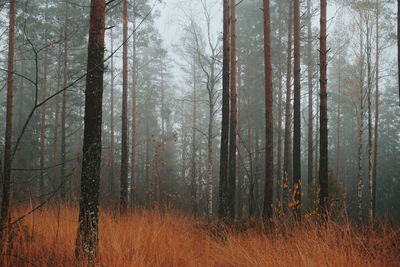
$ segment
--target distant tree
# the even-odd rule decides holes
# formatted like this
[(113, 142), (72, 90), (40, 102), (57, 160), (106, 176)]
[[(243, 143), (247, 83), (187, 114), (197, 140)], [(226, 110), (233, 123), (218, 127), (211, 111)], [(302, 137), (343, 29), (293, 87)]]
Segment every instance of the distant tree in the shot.
[(102, 111), (104, 60), (104, 47), (105, 17), (106, 5), (105, 0), (91, 0), (89, 36), (88, 49), (85, 101), (84, 131), (81, 182), (81, 192), (79, 204), (79, 223), (76, 241), (76, 248), (75, 253), (78, 263), (84, 266), (94, 266), (97, 255), (98, 247), (99, 196), (100, 174), (101, 163)]

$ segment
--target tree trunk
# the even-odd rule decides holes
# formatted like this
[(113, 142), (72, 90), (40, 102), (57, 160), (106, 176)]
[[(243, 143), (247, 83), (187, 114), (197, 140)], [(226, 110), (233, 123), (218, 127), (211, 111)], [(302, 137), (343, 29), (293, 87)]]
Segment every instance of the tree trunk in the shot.
[(128, 21), (127, 23), (128, 15), (128, 0), (123, 0), (123, 38), (124, 42), (123, 47), (123, 79), (122, 112), (122, 121), (121, 144), (121, 166), (120, 189), (120, 212), (125, 213), (127, 209), (128, 199), (128, 152), (128, 125), (127, 119), (128, 97), (128, 44), (127, 40), (128, 36)]
[(327, 115), (327, 54), (326, 41), (327, 37), (326, 28), (326, 20), (327, 4), (326, 0), (321, 0), (320, 39), (320, 139), (319, 176), (320, 189), (319, 198), (319, 203), (321, 208), (321, 212), (325, 213), (328, 208), (328, 140), (328, 131), (327, 124), (328, 120)]
[(308, 146), (307, 150), (308, 164), (308, 169), (307, 173), (308, 177), (308, 202), (312, 203), (314, 183), (313, 168), (313, 144), (314, 146), (313, 139), (313, 69), (312, 46), (312, 27), (311, 4), (311, 0), (307, 0), (307, 68), (308, 90), (308, 132), (307, 130), (308, 136)]
[(77, 235), (75, 255), (79, 263), (86, 266), (94, 266), (96, 261), (98, 246), (99, 194), (101, 159), (102, 112), (103, 83), (104, 61), (104, 43), (105, 21), (105, 13), (106, 5), (105, 0), (91, 0), (88, 52), (85, 100), (84, 132), (81, 183), (81, 188), (78, 231)]
[[(66, 113), (67, 97), (67, 93), (65, 89), (62, 94), (61, 122), (61, 184), (60, 195), (62, 201), (66, 201), (66, 189), (67, 183), (65, 175), (66, 169)], [(67, 87), (68, 77), (68, 4), (66, 1), (65, 6), (65, 14), (64, 37), (64, 41), (63, 62), (64, 66), (63, 67), (63, 88)]]
[(301, 89), (301, 83), (300, 79), (301, 74), (300, 61), (301, 51), (300, 42), (300, 0), (294, 0), (294, 97), (293, 138), (293, 197), (294, 195), (293, 203), (293, 207), (296, 218), (300, 221), (301, 217), (301, 152), (301, 109), (300, 105)]
[[(110, 157), (109, 190), (111, 202), (112, 204), (114, 200), (114, 183), (115, 183), (114, 179), (115, 173), (114, 174), (115, 166), (115, 137), (114, 114), (114, 56), (111, 56), (111, 62), (110, 73), (111, 77), (110, 100), (110, 132), (111, 130), (110, 137)], [(113, 30), (112, 27), (110, 31), (111, 39), (111, 54), (114, 50), (114, 46), (113, 45), (114, 43)]]
[(230, 72), (230, 43), (229, 39), (230, 19), (230, 0), (224, 0), (223, 5), (223, 53), (222, 96), (222, 116), (220, 160), (220, 170), (219, 193), (219, 207), (218, 212), (220, 220), (227, 222), (232, 219), (232, 215), (229, 210), (228, 193), (229, 188), (228, 179), (228, 161), (229, 155), (228, 151), (229, 135), (229, 100), (230, 92), (229, 94)]
[(372, 224), (373, 218), (373, 185), (373, 144), (372, 121), (372, 25), (370, 24), (369, 15), (366, 23), (367, 28), (366, 33), (367, 57), (367, 84), (368, 118), (368, 218), (370, 223)]
[(277, 106), (278, 111), (277, 120), (278, 124), (277, 157), (277, 170), (276, 175), (277, 179), (276, 188), (276, 193), (277, 205), (279, 209), (282, 204), (282, 183), (283, 185), (282, 176), (282, 19), (281, 15), (283, 11), (282, 10), (282, 1), (279, 1), (278, 12), (279, 10), (279, 26), (278, 33), (279, 37), (278, 38), (278, 108)]
[(399, 99), (399, 107), (400, 105), (400, 0), (397, 0), (397, 43), (398, 61), (398, 81)]
[[(45, 156), (46, 150), (45, 141), (46, 119), (46, 103), (40, 107), (40, 169), (39, 190), (41, 203), (43, 199), (45, 183), (45, 179), (46, 173), (44, 169), (45, 167)], [(48, 47), (45, 48), (44, 63), (43, 61), (44, 67), (44, 72), (43, 77), (44, 75), (43, 86), (43, 99), (46, 99), (47, 95), (47, 84), (48, 62)], [(45, 36), (45, 44), (47, 47), (48, 37), (48, 33), (46, 29)], [(47, 12), (45, 15), (45, 22), (47, 25)], [(46, 0), (46, 11), (48, 7), (48, 1)]]
[(292, 1), (290, 1), (289, 22), (287, 52), (287, 60), (286, 83), (286, 94), (285, 117), (285, 122), (284, 145), (284, 164), (283, 169), (284, 171), (282, 179), (283, 179), (283, 201), (282, 205), (284, 211), (286, 211), (289, 203), (289, 188), (290, 180), (292, 176), (292, 163), (290, 155), (291, 155), (291, 123), (292, 119), (291, 112), (291, 81), (292, 73), (291, 75), (292, 65), (292, 18), (293, 10)]
[(265, 185), (264, 200), (263, 219), (267, 221), (272, 218), (273, 208), (272, 206), (273, 202), (273, 109), (272, 86), (272, 60), (271, 55), (270, 32), (270, 11), (269, 0), (263, 0), (264, 36), (264, 48), (265, 78), (265, 110), (266, 130), (266, 134), (265, 138), (266, 142), (265, 153)]
[(362, 159), (363, 145), (364, 119), (364, 56), (364, 52), (363, 39), (361, 29), (360, 32), (360, 62), (360, 82), (359, 86), (360, 92), (360, 96), (359, 100), (360, 102), (359, 113), (358, 124), (359, 128), (358, 133), (358, 139), (359, 143), (358, 147), (357, 174), (358, 182), (357, 186), (358, 208), (358, 221), (361, 225), (363, 218), (362, 204), (363, 200), (363, 188), (362, 169), (362, 165), (363, 157)]
[(197, 160), (196, 153), (197, 147), (196, 142), (197, 120), (197, 86), (196, 81), (197, 77), (196, 72), (196, 62), (194, 58), (193, 63), (193, 69), (192, 67), (193, 75), (193, 119), (192, 136), (191, 171), (191, 177), (192, 197), (191, 195), (192, 201), (192, 212), (195, 217), (199, 216), (198, 189), (198, 180), (196, 170), (197, 164), (196, 166)]
[(6, 119), (5, 149), (4, 152), (4, 169), (2, 177), (3, 185), (2, 204), (1, 208), (0, 231), (1, 253), (4, 253), (4, 246), (8, 236), (8, 231), (7, 224), (10, 217), (11, 188), (11, 179), (12, 157), (12, 139), (13, 117), (13, 102), (14, 80), (14, 42), (15, 20), (15, 0), (10, 0), (9, 5), (9, 29), (8, 44), (7, 89)]
[[(136, 97), (137, 71), (137, 67), (136, 44), (137, 41), (136, 36), (136, 31), (133, 33), (132, 56), (132, 80), (131, 103), (132, 107), (131, 124), (131, 206), (134, 207), (136, 200), (136, 190), (135, 186), (136, 182)], [(133, 13), (133, 29), (136, 29), (136, 17)], [(136, 0), (134, 0), (133, 4), (136, 11)]]
[(376, 56), (375, 79), (375, 115), (374, 134), (373, 163), (373, 172), (372, 183), (373, 181), (372, 190), (372, 221), (376, 216), (376, 188), (377, 178), (378, 156), (378, 137), (379, 115), (379, 63), (380, 59), (379, 40), (379, 30), (380, 2), (381, 1), (377, 0), (376, 23)]
[(229, 159), (228, 182), (228, 200), (228, 210), (229, 216), (233, 219), (235, 216), (235, 204), (236, 176), (236, 162), (237, 140), (237, 120), (238, 116), (237, 97), (237, 64), (236, 57), (237, 53), (236, 48), (237, 44), (236, 27), (236, 0), (231, 0), (231, 4), (230, 11), (231, 9), (230, 26), (231, 26), (230, 31), (230, 50), (231, 54), (230, 55), (231, 66), (230, 71), (230, 118), (229, 129), (230, 133), (229, 140)]

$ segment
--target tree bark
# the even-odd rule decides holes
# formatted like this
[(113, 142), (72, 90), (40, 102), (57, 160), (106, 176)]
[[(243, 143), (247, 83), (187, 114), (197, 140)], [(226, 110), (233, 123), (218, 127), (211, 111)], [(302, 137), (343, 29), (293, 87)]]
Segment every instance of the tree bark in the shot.
[(400, 105), (400, 0), (397, 0), (397, 43), (398, 61), (398, 81), (399, 99), (399, 107)]
[[(137, 43), (136, 35), (136, 31), (133, 33), (132, 56), (132, 78), (131, 101), (132, 108), (131, 121), (131, 206), (134, 207), (136, 200), (136, 185), (135, 187), (136, 181), (136, 96), (137, 74), (137, 68), (136, 41)], [(136, 29), (136, 17), (133, 12), (133, 29)], [(133, 4), (136, 11), (136, 0), (134, 0)]]
[(307, 68), (308, 90), (308, 129), (307, 133), (308, 145), (307, 150), (308, 160), (307, 165), (308, 163), (307, 169), (308, 169), (307, 173), (308, 177), (308, 201), (312, 203), (314, 183), (313, 166), (313, 144), (314, 146), (313, 139), (313, 74), (314, 70), (313, 70), (312, 45), (312, 27), (311, 4), (311, 0), (307, 0)]
[[(45, 184), (45, 179), (46, 173), (44, 169), (45, 167), (45, 158), (46, 148), (45, 141), (46, 119), (46, 103), (40, 107), (40, 173), (39, 186), (40, 200), (43, 201), (44, 190)], [(44, 66), (44, 70), (43, 77), (44, 75), (43, 84), (43, 99), (46, 99), (47, 95), (47, 85), (48, 63), (48, 49), (46, 46), (45, 51), (44, 60), (43, 64)], [(45, 36), (45, 44), (47, 47), (48, 37), (48, 33), (46, 29)], [(45, 15), (45, 23), (47, 24), (48, 20), (47, 19), (47, 12)], [(48, 1), (46, 0), (46, 11), (48, 7)]]
[(13, 107), (14, 76), (14, 44), (15, 22), (15, 0), (9, 0), (9, 30), (8, 41), (7, 82), (7, 92), (6, 115), (6, 128), (5, 139), (4, 162), (3, 179), (2, 204), (1, 208), (0, 231), (1, 253), (4, 253), (4, 249), (5, 243), (8, 239), (8, 229), (7, 224), (10, 217), (11, 188), (12, 149)]
[(85, 266), (94, 266), (96, 260), (98, 248), (99, 192), (101, 163), (102, 111), (104, 60), (105, 13), (106, 7), (105, 0), (91, 0), (87, 69), (85, 99), (84, 133), (81, 181), (81, 188), (78, 231), (76, 241), (76, 247), (75, 254), (78, 262)]
[(276, 188), (276, 192), (277, 206), (280, 208), (282, 204), (282, 186), (283, 182), (282, 177), (282, 16), (281, 18), (282, 12), (282, 1), (279, 1), (278, 7), (279, 17), (278, 41), (278, 104), (277, 108), (278, 110), (277, 120), (278, 124), (277, 155), (277, 166), (276, 175), (277, 179)]
[(193, 115), (192, 140), (191, 171), (192, 203), (192, 213), (196, 218), (199, 214), (198, 184), (197, 171), (196, 173), (197, 164), (196, 166), (197, 160), (197, 155), (196, 157), (197, 149), (196, 139), (197, 123), (197, 85), (196, 81), (197, 77), (196, 72), (196, 61), (194, 57), (193, 62), (193, 69), (192, 67), (193, 75)]
[(127, 40), (128, 36), (128, 13), (128, 0), (123, 0), (123, 38), (124, 42), (123, 47), (123, 79), (122, 112), (122, 121), (121, 144), (121, 166), (120, 189), (120, 209), (121, 215), (127, 211), (128, 199), (128, 147), (128, 124), (127, 119), (128, 97), (128, 44)]
[(293, 207), (296, 218), (300, 221), (301, 217), (301, 152), (301, 109), (300, 105), (301, 83), (300, 79), (301, 74), (300, 61), (301, 52), (300, 41), (300, 0), (294, 0), (294, 101), (293, 134), (293, 197), (294, 195), (293, 203)]
[(327, 124), (328, 120), (327, 115), (327, 54), (326, 41), (327, 37), (326, 28), (326, 20), (327, 4), (326, 0), (321, 0), (320, 5), (321, 5), (320, 34), (320, 139), (319, 176), (320, 189), (319, 198), (319, 202), (322, 214), (326, 212), (328, 208), (328, 131)]
[[(111, 77), (110, 100), (110, 129), (111, 133), (110, 140), (110, 170), (109, 190), (111, 202), (115, 201), (114, 200), (114, 186), (115, 180), (114, 182), (115, 170), (115, 137), (114, 114), (114, 56), (111, 56), (111, 62), (110, 73)], [(114, 42), (113, 29), (111, 28), (110, 32), (111, 38), (111, 42), (110, 47), (112, 53), (114, 50)]]
[(284, 211), (286, 211), (289, 203), (289, 188), (290, 180), (292, 176), (292, 163), (290, 155), (291, 155), (291, 123), (292, 119), (291, 106), (291, 82), (292, 72), (291, 74), (292, 66), (292, 22), (293, 8), (292, 1), (290, 1), (289, 22), (287, 50), (287, 60), (286, 83), (286, 94), (285, 117), (285, 122), (284, 145), (284, 164), (283, 169), (284, 171), (282, 179), (283, 179), (283, 201), (282, 205)]
[(228, 212), (231, 218), (233, 219), (235, 215), (235, 202), (236, 180), (236, 169), (237, 135), (237, 121), (238, 117), (237, 94), (237, 63), (236, 59), (237, 51), (236, 20), (237, 22), (236, 13), (236, 0), (231, 0), (230, 35), (230, 50), (231, 54), (230, 55), (231, 66), (230, 71), (230, 118), (229, 129), (230, 133), (229, 140), (229, 159), (228, 182)]
[[(67, 184), (65, 175), (66, 169), (66, 113), (67, 97), (67, 93), (65, 89), (62, 94), (61, 120), (61, 184), (60, 195), (62, 201), (66, 201), (66, 188)], [(65, 2), (65, 14), (64, 37), (63, 66), (63, 88), (67, 87), (68, 77), (68, 4), (69, 3)]]
[(229, 210), (228, 193), (229, 188), (228, 177), (228, 163), (229, 155), (228, 151), (229, 137), (229, 99), (230, 95), (229, 91), (230, 75), (230, 43), (229, 39), (230, 21), (230, 0), (224, 0), (223, 5), (223, 53), (222, 96), (222, 117), (221, 138), (220, 161), (220, 170), (219, 193), (219, 206), (218, 211), (219, 219), (225, 222), (227, 222), (233, 218)]
[(379, 40), (379, 27), (380, 5), (380, 1), (378, 0), (376, 2), (377, 6), (376, 15), (376, 25), (375, 23), (376, 31), (376, 56), (375, 61), (376, 59), (375, 76), (375, 115), (374, 130), (373, 165), (372, 182), (371, 203), (371, 213), (372, 211), (371, 218), (372, 223), (376, 215), (376, 189), (377, 179), (378, 157), (378, 140), (379, 112), (379, 63), (380, 59)]
[(264, 63), (265, 67), (264, 71), (265, 79), (265, 109), (266, 131), (265, 136), (266, 140), (265, 155), (265, 185), (264, 200), (263, 219), (267, 221), (271, 219), (273, 214), (273, 206), (272, 208), (273, 200), (273, 109), (272, 86), (272, 61), (271, 54), (270, 31), (270, 11), (269, 0), (264, 0), (263, 3), (264, 32)]

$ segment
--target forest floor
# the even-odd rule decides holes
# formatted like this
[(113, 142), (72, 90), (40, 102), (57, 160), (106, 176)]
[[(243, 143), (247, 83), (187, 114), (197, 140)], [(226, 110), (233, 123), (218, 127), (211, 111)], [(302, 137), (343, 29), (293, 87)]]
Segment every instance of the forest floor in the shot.
[[(258, 224), (242, 223), (231, 229), (216, 225), (208, 226), (206, 222), (173, 213), (149, 212), (139, 212), (121, 217), (103, 210), (100, 217), (100, 239), (99, 266), (208, 266), (349, 266), (400, 266), (400, 229), (394, 229), (386, 226), (374, 231), (357, 231), (348, 224), (330, 222), (324, 227), (309, 222), (295, 227), (282, 223), (270, 230), (264, 229)], [(48, 207), (29, 215), (20, 224), (15, 227), (11, 250), (8, 255), (13, 255), (2, 259), (6, 266), (73, 266), (78, 208), (64, 206), (59, 209), (55, 207)], [(28, 210), (24, 209), (19, 211), (21, 215)]]

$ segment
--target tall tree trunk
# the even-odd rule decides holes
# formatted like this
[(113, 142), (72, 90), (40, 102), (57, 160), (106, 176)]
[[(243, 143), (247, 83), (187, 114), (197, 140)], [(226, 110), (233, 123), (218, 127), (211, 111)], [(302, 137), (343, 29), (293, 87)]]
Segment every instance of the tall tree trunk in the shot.
[[(133, 33), (132, 56), (132, 80), (131, 103), (132, 107), (131, 122), (131, 206), (133, 207), (136, 201), (136, 190), (135, 186), (136, 182), (136, 96), (137, 74), (137, 67), (136, 44), (137, 41), (136, 36), (136, 17), (133, 13), (133, 28), (135, 32)], [(134, 0), (133, 5), (135, 11), (136, 9), (136, 0)]]
[(15, 21), (15, 0), (9, 0), (9, 29), (8, 44), (7, 89), (6, 119), (5, 149), (4, 152), (4, 168), (2, 176), (3, 185), (0, 227), (0, 231), (1, 253), (4, 253), (4, 249), (5, 243), (8, 239), (8, 231), (7, 224), (10, 217), (11, 186), (12, 151), (13, 110), (14, 73), (14, 43)]
[(338, 56), (339, 63), (338, 74), (338, 80), (337, 101), (337, 115), (336, 136), (336, 167), (335, 176), (338, 180), (340, 176), (340, 142), (341, 142), (340, 138), (341, 118), (340, 119), (341, 113), (341, 79), (342, 81), (341, 72), (341, 52), (339, 49)]
[(313, 139), (313, 74), (314, 70), (313, 70), (312, 45), (312, 25), (311, 4), (311, 0), (307, 0), (307, 68), (308, 90), (308, 137), (307, 135), (308, 141), (307, 155), (308, 159), (308, 169), (307, 173), (308, 177), (308, 201), (312, 203), (314, 183), (313, 168), (313, 144), (314, 146)]
[(399, 106), (400, 104), (400, 0), (397, 0), (397, 43), (398, 61), (398, 81), (399, 99)]
[(322, 212), (325, 213), (328, 207), (328, 148), (327, 107), (327, 54), (326, 41), (327, 37), (326, 28), (326, 20), (327, 4), (326, 0), (321, 0), (320, 5), (321, 5), (320, 34), (320, 143), (319, 174), (320, 191), (319, 196), (319, 202)]
[(120, 212), (125, 213), (127, 209), (128, 201), (128, 150), (128, 124), (127, 120), (128, 98), (128, 44), (127, 40), (128, 36), (128, 13), (128, 0), (123, 0), (123, 38), (124, 42), (123, 47), (123, 79), (122, 112), (122, 121), (121, 144), (121, 166), (120, 189)]
[[(66, 201), (66, 191), (67, 183), (65, 175), (66, 169), (66, 113), (67, 97), (67, 93), (65, 89), (62, 94), (62, 98), (61, 121), (61, 186), (60, 193), (62, 201)], [(67, 87), (68, 77), (68, 2), (65, 2), (65, 16), (64, 35), (64, 39), (63, 64), (64, 62), (63, 71), (63, 88)]]
[[(213, 119), (215, 111), (214, 110), (214, 99), (213, 95), (214, 93), (210, 93), (209, 96), (209, 103), (210, 101), (209, 110), (208, 133), (207, 137), (208, 141), (207, 143), (208, 147), (208, 155), (207, 178), (207, 206), (208, 222), (211, 223), (213, 219), (213, 167), (214, 163), (213, 152), (213, 125), (214, 119)], [(214, 77), (214, 72), (212, 69), (211, 74), (212, 72), (211, 77)], [(214, 89), (211, 91), (213, 92), (215, 90)], [(211, 87), (214, 88), (214, 84), (213, 87)]]
[(252, 123), (253, 116), (251, 106), (252, 108), (251, 95), (252, 97), (251, 88), (250, 86), (246, 91), (247, 91), (247, 127), (248, 149), (249, 170), (250, 174), (249, 181), (249, 217), (254, 217), (256, 212), (256, 206), (255, 189), (256, 181), (254, 169), (254, 163), (253, 158), (254, 160), (253, 138), (253, 121)]
[(372, 221), (376, 216), (376, 188), (377, 178), (378, 156), (378, 137), (379, 115), (379, 63), (380, 59), (379, 40), (379, 26), (380, 6), (380, 2), (381, 1), (377, 0), (376, 21), (376, 52), (375, 83), (375, 112), (374, 135), (373, 161), (372, 192)]
[(237, 53), (236, 48), (237, 44), (236, 27), (236, 0), (231, 0), (231, 18), (230, 31), (231, 53), (230, 58), (231, 62), (230, 75), (230, 120), (229, 129), (230, 133), (229, 140), (229, 159), (228, 182), (228, 210), (229, 216), (233, 219), (235, 215), (235, 204), (236, 176), (236, 162), (237, 140), (237, 120), (238, 116), (237, 95), (237, 64), (236, 57)]
[(100, 175), (101, 163), (101, 157), (102, 111), (104, 55), (105, 10), (106, 6), (105, 0), (91, 0), (88, 52), (85, 100), (84, 133), (81, 184), (81, 188), (78, 231), (77, 235), (75, 252), (77, 260), (83, 265), (88, 266), (94, 266), (96, 259), (98, 247), (98, 217)]
[(291, 82), (292, 72), (291, 74), (292, 66), (292, 22), (293, 8), (292, 1), (290, 1), (289, 22), (287, 50), (287, 60), (286, 83), (286, 94), (285, 117), (285, 122), (284, 145), (284, 160), (283, 171), (284, 169), (283, 178), (283, 201), (282, 205), (284, 211), (286, 211), (289, 203), (289, 188), (290, 180), (292, 177), (292, 163), (290, 155), (291, 155), (291, 123), (292, 119), (291, 106)]
[[(45, 185), (45, 179), (46, 173), (44, 169), (45, 167), (45, 156), (46, 150), (45, 141), (46, 119), (46, 103), (40, 107), (40, 171), (39, 188), (40, 198), (43, 202), (44, 189)], [(44, 75), (43, 84), (43, 99), (46, 99), (47, 95), (47, 85), (48, 63), (48, 50), (47, 46), (48, 38), (48, 33), (46, 29), (45, 36), (45, 46), (46, 44), (43, 66), (44, 64), (44, 70), (43, 77)], [(47, 12), (45, 15), (45, 23), (47, 24), (48, 20), (47, 19)], [(48, 7), (48, 0), (46, 0), (46, 11)]]
[(282, 16), (281, 18), (282, 12), (282, 1), (279, 1), (278, 7), (279, 17), (278, 41), (278, 108), (277, 106), (278, 111), (277, 120), (278, 124), (277, 155), (277, 166), (276, 175), (277, 179), (276, 186), (276, 194), (277, 204), (279, 208), (282, 204), (282, 183), (283, 185), (282, 176)]
[(370, 23), (369, 16), (368, 14), (368, 19), (366, 23), (367, 31), (366, 29), (367, 61), (367, 84), (368, 118), (368, 219), (371, 224), (373, 220), (373, 210), (372, 212), (373, 204), (373, 197), (372, 199), (373, 191), (373, 143), (372, 120), (372, 26)]
[(199, 216), (198, 189), (198, 181), (196, 169), (197, 167), (196, 163), (197, 159), (196, 153), (197, 147), (196, 142), (197, 120), (197, 86), (196, 81), (197, 77), (196, 72), (196, 62), (194, 57), (192, 70), (193, 72), (193, 109), (193, 116), (192, 139), (191, 172), (192, 202), (192, 212), (195, 217)]
[(359, 128), (358, 135), (359, 146), (358, 144), (357, 176), (358, 180), (357, 189), (358, 204), (357, 202), (358, 210), (358, 222), (362, 224), (363, 216), (362, 206), (363, 200), (363, 188), (362, 167), (363, 159), (362, 155), (363, 149), (363, 143), (364, 121), (364, 51), (363, 38), (361, 30), (360, 31), (360, 71), (359, 76), (360, 74), (360, 82), (359, 86), (360, 92), (360, 96), (359, 100), (360, 102), (359, 113), (358, 124)]
[(210, 79), (208, 87), (209, 99), (209, 109), (208, 132), (207, 139), (208, 151), (208, 155), (207, 178), (207, 206), (208, 222), (211, 223), (213, 218), (213, 170), (214, 160), (213, 143), (214, 135), (213, 130), (215, 107), (215, 69), (214, 65), (215, 60), (213, 56), (213, 62), (210, 66)]
[[(164, 58), (160, 57), (160, 78), (161, 82), (160, 86), (161, 92), (161, 111), (160, 115), (161, 119), (161, 149), (160, 153), (161, 157), (161, 161), (165, 161), (165, 151), (166, 147), (165, 136), (165, 97), (164, 78), (163, 59)], [(159, 170), (157, 175), (156, 176), (156, 201), (160, 204), (162, 200), (161, 198), (162, 196), (161, 191), (162, 193), (161, 182), (161, 178), (162, 176), (164, 180), (165, 178), (165, 170), (164, 163), (160, 162), (159, 161), (160, 165)]]
[(228, 151), (229, 137), (229, 100), (230, 92), (229, 94), (230, 72), (230, 43), (229, 39), (230, 21), (230, 0), (224, 0), (223, 5), (223, 54), (222, 95), (222, 117), (221, 138), (220, 161), (220, 169), (219, 192), (219, 205), (218, 212), (220, 221), (228, 222), (232, 217), (229, 211), (228, 192), (229, 188), (228, 177), (228, 163), (229, 155)]
[(301, 109), (300, 104), (301, 86), (300, 75), (301, 77), (300, 58), (301, 54), (300, 39), (300, 0), (294, 0), (294, 101), (293, 134), (293, 191), (294, 201), (293, 206), (296, 218), (300, 220), (301, 218), (301, 151)]
[(273, 113), (272, 82), (272, 60), (271, 55), (270, 32), (270, 11), (269, 0), (263, 0), (264, 34), (264, 63), (265, 67), (264, 71), (265, 79), (265, 110), (266, 130), (265, 165), (265, 186), (264, 199), (263, 220), (269, 220), (272, 218), (273, 208), (272, 206), (273, 202)]
[[(109, 190), (111, 202), (115, 201), (114, 200), (114, 186), (115, 172), (114, 174), (115, 166), (115, 137), (114, 114), (114, 56), (111, 56), (111, 64), (110, 73), (111, 77), (110, 100), (110, 132), (111, 130), (110, 137), (110, 170)], [(114, 41), (113, 30), (112, 27), (110, 31), (111, 39), (111, 54), (114, 50)]]

